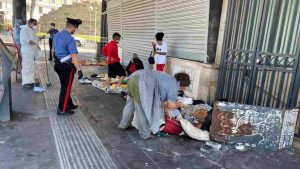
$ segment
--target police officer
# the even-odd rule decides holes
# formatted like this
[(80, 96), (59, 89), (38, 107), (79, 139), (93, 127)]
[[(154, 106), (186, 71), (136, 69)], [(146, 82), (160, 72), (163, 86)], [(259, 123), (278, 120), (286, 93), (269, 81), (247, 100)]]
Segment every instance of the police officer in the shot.
[(66, 27), (65, 29), (56, 34), (53, 41), (53, 45), (55, 54), (55, 64), (54, 68), (60, 78), (61, 88), (59, 97), (59, 101), (57, 113), (59, 115), (70, 115), (74, 114), (74, 110), (79, 106), (73, 104), (72, 100), (70, 96), (71, 87), (73, 82), (74, 75), (78, 70), (78, 79), (82, 79), (83, 75), (79, 62), (78, 57), (78, 53), (74, 37), (72, 36), (78, 28), (82, 21), (79, 19), (75, 19), (67, 18)]
[(58, 29), (55, 28), (55, 23), (51, 23), (51, 25), (50, 23), (51, 27), (47, 33), (50, 34), (49, 41), (49, 46), (50, 50), (49, 55), (49, 59), (47, 60), (52, 61), (52, 53), (53, 43), (53, 39), (55, 35), (55, 34), (59, 32)]

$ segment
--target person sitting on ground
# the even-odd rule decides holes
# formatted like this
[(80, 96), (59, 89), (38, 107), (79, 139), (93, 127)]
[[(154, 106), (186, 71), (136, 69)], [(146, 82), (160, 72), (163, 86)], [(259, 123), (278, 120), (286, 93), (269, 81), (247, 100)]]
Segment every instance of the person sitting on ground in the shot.
[(136, 71), (139, 70), (144, 69), (144, 67), (143, 63), (138, 57), (136, 53), (135, 54), (134, 52), (133, 57), (128, 64), (126, 68), (126, 73), (127, 71), (128, 75), (130, 75)]
[[(107, 53), (108, 73), (108, 79), (107, 84), (106, 93), (111, 93), (116, 92), (121, 93), (123, 90), (120, 86), (126, 75), (126, 73), (123, 67), (120, 63), (120, 59), (118, 55), (118, 44), (121, 38), (121, 35), (118, 33), (114, 33), (112, 38), (114, 39), (111, 41), (104, 47), (106, 51), (105, 53)], [(111, 82), (111, 78), (116, 78), (116, 76), (119, 76), (119, 81), (116, 89), (113, 92), (112, 89), (110, 87)]]
[(125, 129), (129, 127), (133, 120), (133, 117), (136, 116), (137, 128), (142, 139), (147, 139), (151, 137), (151, 132), (159, 136), (160, 130), (160, 119), (164, 116), (163, 111), (167, 116), (171, 117), (171, 110), (174, 109), (183, 108), (184, 104), (181, 102), (176, 102), (177, 98), (178, 91), (180, 87), (186, 87), (190, 85), (190, 78), (188, 74), (184, 73), (178, 73), (173, 77), (165, 73), (156, 71), (143, 69), (135, 72), (129, 77), (128, 88), (128, 95), (126, 104), (123, 113), (122, 119), (119, 125), (119, 129)]
[(156, 68), (157, 71), (164, 71), (164, 69), (166, 62), (167, 48), (167, 44), (164, 40), (163, 42), (164, 33), (162, 32), (158, 32), (156, 35), (156, 43), (152, 42), (152, 45), (154, 48), (155, 49), (153, 55), (154, 53), (155, 58)]

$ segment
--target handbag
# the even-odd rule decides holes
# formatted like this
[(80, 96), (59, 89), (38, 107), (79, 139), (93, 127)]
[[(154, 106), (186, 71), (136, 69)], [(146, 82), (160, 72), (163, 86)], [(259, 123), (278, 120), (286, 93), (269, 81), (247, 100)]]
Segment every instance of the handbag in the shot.
[(155, 60), (153, 56), (152, 57), (152, 52), (151, 52), (149, 57), (148, 60), (148, 61), (150, 65), (155, 64)]
[[(155, 60), (153, 56), (152, 55), (152, 50), (148, 59), (149, 64), (151, 65), (155, 64)], [(153, 48), (154, 51), (156, 51), (156, 45), (154, 45)]]

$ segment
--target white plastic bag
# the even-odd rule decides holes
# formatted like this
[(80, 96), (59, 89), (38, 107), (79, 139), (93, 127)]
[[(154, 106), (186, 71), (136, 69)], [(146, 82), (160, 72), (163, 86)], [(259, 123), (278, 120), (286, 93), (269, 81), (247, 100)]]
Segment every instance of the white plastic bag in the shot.
[(186, 134), (190, 137), (197, 140), (208, 141), (209, 139), (209, 133), (206, 131), (204, 131), (198, 128), (193, 126), (188, 120), (181, 118), (183, 117), (178, 117), (180, 118), (177, 118), (180, 122), (183, 129)]

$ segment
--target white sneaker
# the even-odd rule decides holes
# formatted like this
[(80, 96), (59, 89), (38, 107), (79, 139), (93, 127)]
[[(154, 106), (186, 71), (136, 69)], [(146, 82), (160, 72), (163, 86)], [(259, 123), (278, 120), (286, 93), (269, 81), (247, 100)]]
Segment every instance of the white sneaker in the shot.
[(87, 78), (83, 78), (79, 80), (79, 83), (84, 84), (91, 84), (93, 82), (89, 79)]

